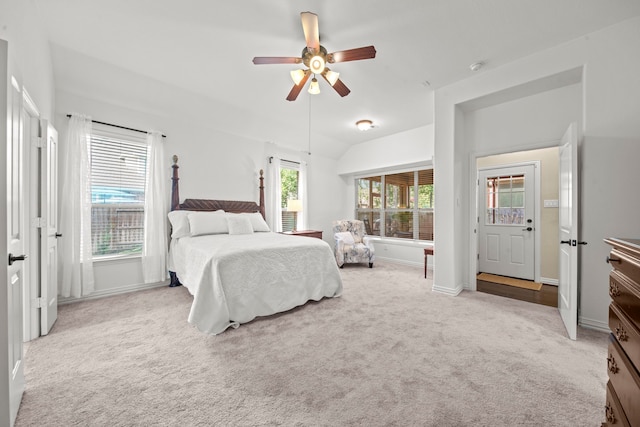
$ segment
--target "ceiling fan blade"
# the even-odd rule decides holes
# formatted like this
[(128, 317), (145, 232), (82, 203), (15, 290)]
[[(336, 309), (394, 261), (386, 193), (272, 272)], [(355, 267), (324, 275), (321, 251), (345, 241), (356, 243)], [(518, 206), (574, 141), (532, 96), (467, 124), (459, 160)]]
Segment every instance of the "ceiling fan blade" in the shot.
[(327, 55), (327, 62), (332, 63), (343, 62), (359, 60), (375, 58), (376, 54), (375, 46), (368, 46), (364, 47), (358, 48), (335, 52)]
[(302, 25), (306, 41), (306, 46), (315, 52), (319, 49), (320, 45), (319, 40), (318, 18), (316, 14), (309, 12), (302, 12), (301, 17)]
[(269, 64), (297, 64), (302, 62), (302, 58), (292, 57), (254, 57), (252, 62), (256, 65)]
[[(350, 93), (350, 89), (339, 79), (338, 78), (333, 86), (332, 86), (341, 97), (347, 96)], [(322, 74), (322, 76), (329, 85), (331, 85), (331, 84), (324, 74)]]
[(305, 70), (305, 74), (299, 84), (293, 86), (293, 87), (287, 97), (286, 100), (291, 101), (295, 101), (302, 89), (305, 85), (310, 75), (311, 74), (309, 70)]

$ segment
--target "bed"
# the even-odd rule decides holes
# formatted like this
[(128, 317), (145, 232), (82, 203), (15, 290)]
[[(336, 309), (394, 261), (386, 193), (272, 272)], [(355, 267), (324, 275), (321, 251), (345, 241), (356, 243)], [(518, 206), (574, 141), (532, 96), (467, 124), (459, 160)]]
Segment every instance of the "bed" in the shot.
[(201, 199), (187, 199), (179, 204), (177, 156), (174, 156), (172, 187), (172, 211), (168, 214), (172, 225), (172, 236), (169, 253), (170, 286), (183, 285), (194, 296), (188, 320), (202, 332), (215, 335), (259, 317), (287, 311), (311, 300), (318, 301), (324, 298), (341, 296), (342, 282), (331, 247), (320, 239), (287, 235), (270, 231), (264, 219), (264, 188), (262, 171), (260, 171), (260, 205), (254, 202)]

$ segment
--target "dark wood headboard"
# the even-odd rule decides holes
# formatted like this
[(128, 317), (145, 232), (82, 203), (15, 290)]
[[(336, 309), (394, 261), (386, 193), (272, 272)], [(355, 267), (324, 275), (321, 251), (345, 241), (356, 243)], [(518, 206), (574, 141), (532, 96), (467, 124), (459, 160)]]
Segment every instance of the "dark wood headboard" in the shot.
[(260, 170), (259, 185), (259, 204), (249, 201), (236, 201), (203, 199), (185, 199), (183, 203), (179, 203), (179, 197), (178, 156), (174, 154), (172, 169), (173, 167), (171, 201), (171, 210), (212, 211), (222, 209), (227, 212), (235, 213), (256, 212), (260, 212), (265, 220), (264, 187), (264, 173), (262, 169)]

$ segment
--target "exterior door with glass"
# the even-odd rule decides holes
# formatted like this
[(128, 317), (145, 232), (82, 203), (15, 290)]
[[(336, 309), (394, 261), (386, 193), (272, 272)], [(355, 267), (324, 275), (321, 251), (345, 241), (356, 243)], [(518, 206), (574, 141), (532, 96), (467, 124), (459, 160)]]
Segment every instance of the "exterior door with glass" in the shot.
[(534, 281), (535, 269), (535, 164), (520, 165), (479, 170), (480, 199), (479, 204), (479, 270), (482, 272)]

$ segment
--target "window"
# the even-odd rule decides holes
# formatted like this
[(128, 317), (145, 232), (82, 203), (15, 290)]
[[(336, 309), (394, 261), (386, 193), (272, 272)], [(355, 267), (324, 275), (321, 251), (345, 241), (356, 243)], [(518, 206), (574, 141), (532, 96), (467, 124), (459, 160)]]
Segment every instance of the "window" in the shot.
[(291, 161), (281, 160), (280, 174), (281, 182), (281, 198), (282, 220), (282, 230), (285, 231), (297, 230), (298, 217), (302, 208), (299, 199), (299, 179), (300, 177), (299, 164)]
[(487, 197), (486, 204), (486, 225), (520, 225), (524, 224), (525, 205), (525, 176), (522, 174), (494, 177), (488, 177), (486, 180), (487, 189), (486, 190)]
[(361, 178), (356, 179), (357, 198), (356, 217), (364, 221), (367, 234), (394, 238), (418, 240), (433, 240), (433, 168), (415, 171)]
[(90, 154), (91, 158), (92, 250), (93, 257), (141, 254), (144, 235), (144, 212), (147, 147), (144, 134), (113, 132), (94, 125), (91, 140)]

